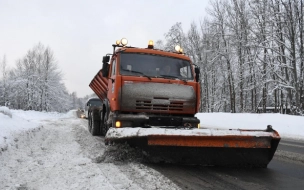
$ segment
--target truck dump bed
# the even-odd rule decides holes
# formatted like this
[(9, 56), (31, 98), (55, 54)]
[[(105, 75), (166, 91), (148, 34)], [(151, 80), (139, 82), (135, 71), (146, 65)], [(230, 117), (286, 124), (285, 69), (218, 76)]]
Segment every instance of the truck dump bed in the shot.
[(95, 76), (89, 85), (90, 87), (101, 100), (103, 100), (107, 98), (108, 81), (105, 77), (102, 76), (102, 70), (100, 70)]

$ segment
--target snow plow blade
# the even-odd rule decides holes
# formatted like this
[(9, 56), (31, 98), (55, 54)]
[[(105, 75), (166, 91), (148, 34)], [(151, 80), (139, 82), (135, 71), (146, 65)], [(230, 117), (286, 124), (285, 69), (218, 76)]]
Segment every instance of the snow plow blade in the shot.
[(279, 134), (269, 126), (268, 126), (266, 130), (250, 130), (232, 129), (228, 130), (222, 129), (176, 129), (154, 128), (111, 128), (108, 132), (105, 139), (106, 143), (112, 142), (117, 143), (121, 143), (126, 142), (132, 146), (136, 146), (142, 149), (151, 156), (163, 162), (196, 165), (239, 167), (260, 167), (265, 168), (272, 159), (280, 140)]

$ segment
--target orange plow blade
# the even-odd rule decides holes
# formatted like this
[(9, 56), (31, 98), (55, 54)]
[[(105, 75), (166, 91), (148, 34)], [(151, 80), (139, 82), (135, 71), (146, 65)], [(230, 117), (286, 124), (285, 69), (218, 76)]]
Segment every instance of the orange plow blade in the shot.
[(266, 137), (239, 136), (179, 136), (157, 135), (150, 135), (152, 136), (148, 136), (148, 145), (151, 146), (175, 146), (198, 147), (211, 147), (242, 148), (270, 148), (271, 146), (271, 141)]
[(126, 128), (118, 129), (112, 128), (107, 134), (105, 140), (107, 142), (126, 142), (133, 146), (141, 147), (151, 157), (157, 158), (165, 162), (187, 164), (195, 164), (213, 166), (246, 167), (266, 167), (273, 157), (280, 140), (279, 134), (274, 130), (230, 130), (208, 129), (195, 129), (191, 130), (175, 129), (160, 129)]

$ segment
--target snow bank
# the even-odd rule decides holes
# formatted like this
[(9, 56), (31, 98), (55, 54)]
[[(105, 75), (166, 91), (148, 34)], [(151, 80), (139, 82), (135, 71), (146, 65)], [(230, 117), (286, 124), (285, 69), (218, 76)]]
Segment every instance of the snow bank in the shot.
[(61, 117), (66, 118), (76, 118), (74, 117), (78, 118), (77, 115), (77, 110), (72, 110), (68, 111), (64, 116)]
[(266, 129), (267, 125), (272, 125), (273, 129), (275, 129), (280, 135), (282, 137), (298, 139), (304, 139), (304, 116), (296, 116), (290, 115), (269, 113), (263, 114), (238, 113), (199, 113), (195, 115), (200, 119), (201, 127), (215, 128), (232, 129)]
[(19, 117), (13, 114), (13, 117), (11, 118), (8, 116), (0, 113), (0, 149), (5, 149), (7, 148), (7, 144), (11, 142), (14, 138), (13, 138), (15, 133), (20, 133), (24, 131), (31, 130), (29, 129), (37, 128), (42, 125), (36, 123), (30, 122)]
[(132, 137), (144, 137), (152, 135), (156, 135), (177, 136), (239, 136), (257, 136), (261, 137), (264, 136), (269, 137), (267, 136), (272, 136), (272, 133), (267, 133), (260, 131), (251, 131), (229, 130), (209, 129), (203, 128), (197, 129), (176, 129), (156, 128), (110, 128), (108, 132), (107, 133), (106, 138), (112, 139), (110, 138), (116, 139)]
[[(296, 116), (279, 114), (260, 114), (238, 113), (233, 114), (231, 113), (199, 113), (195, 115), (201, 120), (201, 128), (209, 128), (213, 129), (217, 128), (230, 129), (266, 129), (267, 125), (272, 125), (274, 129), (278, 131), (281, 137), (297, 139), (304, 139), (304, 117), (300, 116)], [(33, 129), (34, 128), (38, 128), (44, 120), (48, 120), (64, 118), (77, 118), (76, 110), (72, 110), (66, 113), (48, 112), (27, 111), (19, 110), (10, 110), (6, 107), (0, 107), (0, 146), (7, 143), (13, 139), (14, 133)], [(199, 131), (181, 131), (184, 133), (191, 133)], [(216, 131), (212, 130), (208, 133), (213, 133)], [(142, 129), (142, 133), (145, 134), (144, 129)], [(204, 132), (203, 130), (199, 132)]]
[(287, 115), (281, 114), (261, 114), (239, 113), (199, 113), (195, 115), (200, 119), (200, 129), (194, 129), (190, 130), (184, 129), (178, 130), (154, 128), (124, 128), (113, 130), (110, 129), (107, 134), (107, 138), (112, 139), (129, 137), (138, 136), (138, 137), (142, 136), (162, 134), (164, 135), (195, 136), (202, 135), (206, 136), (227, 135), (240, 135), (244, 136), (248, 135), (259, 136), (265, 136), (269, 135), (258, 131), (254, 132), (241, 131), (237, 130), (219, 130), (222, 129), (241, 129), (264, 130), (267, 128), (267, 125), (270, 125), (278, 132), (281, 137), (285, 138), (289, 138), (301, 140), (304, 140), (304, 117), (300, 116)]
[[(26, 111), (22, 110), (11, 110), (12, 114), (27, 120), (38, 122), (43, 120), (56, 119), (61, 118), (65, 118), (74, 117), (73, 114), (73, 112), (76, 112), (76, 110), (72, 110), (66, 113), (50, 112), (46, 112), (44, 111), (42, 112), (30, 110)], [(76, 116), (76, 113), (75, 114)]]
[(0, 113), (4, 113), (3, 114), (8, 116), (11, 117), (12, 117), (12, 115), (9, 109), (9, 108), (2, 106), (0, 106)]
[(77, 117), (76, 114), (76, 110), (72, 110), (67, 113), (49, 112), (40, 112), (31, 110), (27, 111), (21, 110), (10, 110), (6, 107), (0, 107), (0, 150), (2, 149), (6, 149), (8, 144), (13, 140), (17, 133), (21, 133), (25, 131), (29, 131), (34, 129), (39, 128), (43, 125), (40, 123), (44, 120), (49, 120), (63, 118), (72, 118)]

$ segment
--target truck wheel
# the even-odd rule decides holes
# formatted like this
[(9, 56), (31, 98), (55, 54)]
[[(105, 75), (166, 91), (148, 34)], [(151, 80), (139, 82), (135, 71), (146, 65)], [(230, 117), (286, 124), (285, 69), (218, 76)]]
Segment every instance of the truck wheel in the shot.
[(101, 128), (101, 135), (104, 136), (105, 136), (108, 130), (107, 123), (106, 122), (108, 119), (108, 117), (106, 113), (105, 112), (103, 119), (102, 117)]
[(96, 116), (93, 112), (91, 115), (92, 121), (91, 134), (94, 136), (100, 135), (100, 121), (98, 117), (96, 119)]
[(88, 130), (91, 134), (92, 126), (92, 120), (91, 113), (88, 113)]

